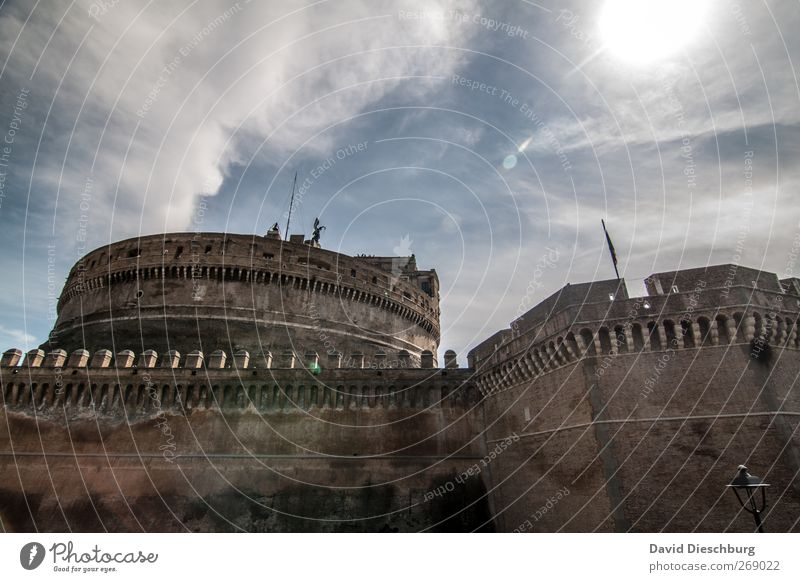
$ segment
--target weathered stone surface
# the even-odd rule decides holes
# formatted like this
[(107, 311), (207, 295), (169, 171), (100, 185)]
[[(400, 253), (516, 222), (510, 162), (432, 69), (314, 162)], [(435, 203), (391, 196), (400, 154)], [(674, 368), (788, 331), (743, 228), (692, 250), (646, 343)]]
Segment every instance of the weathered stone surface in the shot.
[[(203, 344), (233, 354), (239, 349), (248, 350), (253, 357), (267, 349), (276, 355), (288, 349), (297, 353), (338, 351), (346, 355), (362, 351), (369, 362), (378, 351), (394, 354), (407, 349), (417, 367), (422, 350), (436, 351), (439, 343), (439, 302), (438, 279), (435, 271), (418, 270), (414, 257), (351, 257), (319, 248), (268, 238), (222, 233), (168, 233), (126, 240), (89, 252), (71, 272), (58, 303), (58, 319), (45, 350), (85, 348), (93, 352), (114, 345), (114, 338), (129, 338), (142, 347), (164, 353), (173, 348), (185, 353), (197, 348), (197, 337), (203, 337)], [(398, 357), (388, 357), (388, 361), (397, 365)]]
[[(455, 352), (446, 351), (443, 369), (435, 368), (439, 306), (422, 298), (412, 280), (428, 273), (403, 268), (392, 293), (378, 272), (396, 274), (393, 258), (355, 257), (336, 273), (327, 251), (270, 239), (292, 266), (270, 270), (267, 264), (283, 264), (277, 253), (254, 267), (253, 257), (267, 248), (260, 239), (209, 235), (212, 249), (201, 270), (201, 293), (181, 255), (196, 249), (187, 245), (166, 270), (145, 260), (190, 239), (145, 237), (140, 257), (132, 258), (129, 240), (113, 246), (111, 279), (93, 278), (84, 288), (67, 283), (57, 326), (62, 347), (34, 351), (18, 367), (20, 352), (7, 352), (0, 370), (0, 524), (7, 531), (531, 531), (752, 531), (753, 524), (725, 489), (740, 462), (774, 485), (765, 519), (768, 531), (797, 531), (800, 526), (800, 433), (798, 281), (729, 265), (653, 275), (646, 283), (652, 295), (629, 299), (624, 281), (602, 281), (565, 287), (474, 348), (467, 356), (470, 369), (458, 369)], [(109, 369), (110, 352), (97, 351), (88, 368), (84, 356), (64, 362), (60, 350), (107, 349), (100, 313), (135, 300), (150, 315), (172, 313), (181, 343), (198, 332), (179, 328), (189, 317), (172, 307), (215, 298), (201, 309), (204, 356), (198, 344), (186, 345), (155, 369), (155, 354), (165, 344), (139, 345), (130, 329), (114, 329), (141, 354), (139, 367), (131, 350), (120, 351)], [(76, 345), (74, 299), (89, 301), (98, 288), (96, 310), (87, 317), (92, 346)], [(255, 329), (217, 309), (222, 304), (255, 313)], [(89, 254), (89, 269), (109, 270), (101, 250)], [(313, 304), (317, 320), (336, 332), (321, 335), (306, 310)], [(157, 289), (168, 289), (161, 304), (144, 299)], [(380, 339), (402, 323), (404, 331), (392, 340)], [(266, 299), (252, 306), (254, 284)], [(149, 327), (148, 338), (160, 338), (158, 327)], [(280, 304), (286, 326), (275, 319)], [(358, 331), (343, 318), (358, 318)], [(265, 331), (266, 344), (251, 340)]]

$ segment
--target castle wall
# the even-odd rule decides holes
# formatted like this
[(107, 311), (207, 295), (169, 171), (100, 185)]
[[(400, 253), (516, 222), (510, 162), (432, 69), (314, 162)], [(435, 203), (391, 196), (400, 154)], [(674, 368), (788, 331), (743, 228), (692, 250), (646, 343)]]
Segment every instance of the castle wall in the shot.
[[(483, 479), (457, 480), (463, 471), (484, 456), (476, 407), (477, 397), (466, 370), (337, 370), (314, 376), (303, 370), (248, 370), (239, 375), (229, 370), (156, 369), (30, 368), (2, 368), (4, 408), (0, 408), (0, 515), (7, 530), (20, 531), (142, 531), (467, 531), (492, 527)], [(61, 381), (60, 392), (50, 388)]]

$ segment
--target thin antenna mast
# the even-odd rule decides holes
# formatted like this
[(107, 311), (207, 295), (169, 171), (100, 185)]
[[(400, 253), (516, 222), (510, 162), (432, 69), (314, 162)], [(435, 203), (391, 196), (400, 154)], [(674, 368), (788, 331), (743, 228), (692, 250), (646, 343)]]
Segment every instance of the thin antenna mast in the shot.
[(297, 178), (297, 173), (296, 171), (294, 178), (291, 197), (290, 202), (287, 219), (285, 240), (289, 240), (289, 228), (291, 216), (296, 184)]

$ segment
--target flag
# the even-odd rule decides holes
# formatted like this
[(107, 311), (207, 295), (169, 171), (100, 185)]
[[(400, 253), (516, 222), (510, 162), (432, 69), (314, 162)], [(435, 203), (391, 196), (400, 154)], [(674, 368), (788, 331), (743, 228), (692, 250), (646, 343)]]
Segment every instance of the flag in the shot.
[(603, 218), (601, 221), (604, 231), (608, 247), (612, 260), (615, 270), (618, 280), (619, 278), (619, 273), (617, 267), (618, 262), (615, 250), (612, 242), (607, 230)]

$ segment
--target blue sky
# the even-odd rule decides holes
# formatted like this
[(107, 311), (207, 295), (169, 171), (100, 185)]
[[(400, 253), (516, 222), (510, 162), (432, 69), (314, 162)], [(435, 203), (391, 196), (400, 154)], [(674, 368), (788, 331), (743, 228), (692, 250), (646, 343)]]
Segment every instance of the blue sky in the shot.
[[(6, 1), (0, 7), (0, 148), (0, 231), (3, 249), (0, 285), (0, 345), (28, 349), (44, 340), (53, 322), (53, 303), (68, 270), (81, 254), (105, 243), (143, 234), (195, 229), (202, 204), (201, 230), (260, 233), (283, 217), (294, 172), (302, 186), (291, 229), (308, 232), (316, 215), (327, 227), (322, 246), (347, 253), (389, 254), (410, 249), (422, 268), (437, 268), (442, 285), (442, 349), (465, 351), (565, 284), (613, 277), (599, 220), (605, 217), (631, 290), (640, 293), (642, 279), (652, 272), (736, 261), (789, 276), (797, 270), (800, 96), (796, 67), (800, 65), (800, 15), (794, 2), (695, 1), (652, 23), (618, 17), (610, 39), (602, 2), (336, 1), (274, 3), (214, 1), (156, 3), (98, 0), (51, 5)], [(672, 45), (653, 57), (645, 44), (660, 33)], [(630, 31), (650, 28), (622, 48), (614, 43)]]

